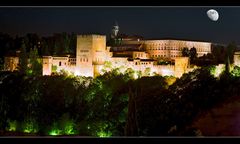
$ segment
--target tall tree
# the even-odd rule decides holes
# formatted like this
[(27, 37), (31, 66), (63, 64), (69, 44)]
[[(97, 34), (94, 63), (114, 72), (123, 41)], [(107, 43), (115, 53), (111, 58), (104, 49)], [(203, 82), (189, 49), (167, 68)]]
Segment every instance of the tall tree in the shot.
[(230, 64), (231, 63), (233, 63), (233, 59), (234, 53), (237, 47), (236, 43), (235, 42), (231, 42), (227, 47), (227, 57), (225, 58), (229, 57)]
[(197, 57), (197, 51), (195, 47), (191, 48), (189, 52), (190, 60), (191, 64)]
[(189, 55), (189, 51), (187, 47), (184, 47), (182, 50), (182, 56), (184, 57), (188, 57)]
[(77, 38), (77, 34), (73, 33), (72, 33), (70, 37), (70, 53), (75, 54), (76, 52), (76, 48)]
[(212, 49), (212, 53), (214, 57), (214, 60), (218, 63), (222, 63), (224, 62), (223, 58), (224, 58), (223, 54), (224, 56), (224, 52), (221, 51), (224, 51), (224, 46), (217, 45), (213, 45)]
[(41, 46), (42, 54), (43, 55), (50, 55), (49, 48), (49, 44), (47, 40), (48, 39), (43, 39), (42, 42)]
[(129, 89), (129, 95), (128, 106), (128, 110), (127, 119), (125, 127), (125, 134), (123, 135), (128, 136), (137, 136), (138, 134), (137, 116), (136, 109), (136, 92), (134, 93), (130, 87)]
[(70, 51), (70, 39), (69, 35), (65, 32), (62, 34), (63, 38), (63, 44), (64, 48), (62, 49), (64, 49), (63, 53), (69, 53)]
[(236, 48), (236, 44), (233, 42), (231, 43), (227, 46), (227, 50), (225, 60), (225, 72), (228, 74), (230, 71), (230, 64), (233, 63), (233, 58), (234, 52)]
[(30, 70), (30, 74), (33, 75), (41, 75), (42, 69), (42, 65), (40, 61), (38, 53), (38, 48), (37, 50), (36, 44), (33, 49), (30, 50), (29, 59), (30, 57), (30, 66), (31, 64)]
[(26, 50), (26, 46), (24, 41), (23, 39), (22, 44), (20, 48), (19, 63), (18, 70), (19, 68), (20, 73), (25, 74), (26, 74), (28, 67), (28, 59)]
[(53, 55), (57, 55), (58, 53), (58, 49), (59, 47), (57, 41), (55, 41), (54, 44), (53, 51)]

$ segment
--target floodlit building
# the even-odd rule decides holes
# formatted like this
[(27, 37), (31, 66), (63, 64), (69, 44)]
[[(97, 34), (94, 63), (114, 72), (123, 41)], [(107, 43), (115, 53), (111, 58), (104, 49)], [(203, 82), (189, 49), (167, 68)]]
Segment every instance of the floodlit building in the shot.
[[(109, 71), (114, 68), (119, 68), (122, 72), (130, 68), (135, 71), (141, 72), (143, 74), (150, 76), (154, 74), (166, 75), (170, 75), (174, 76), (179, 77), (184, 73), (188, 71), (189, 64), (189, 60), (187, 57), (183, 57), (181, 52), (184, 47), (190, 48), (195, 47), (197, 51), (197, 56), (201, 56), (208, 53), (211, 53), (211, 43), (207, 42), (194, 41), (178, 40), (171, 39), (157, 40), (146, 40), (138, 38), (128, 38), (122, 39), (121, 45), (113, 46), (107, 46), (106, 37), (105, 35), (100, 35), (92, 34), (90, 35), (78, 35), (77, 38), (76, 56), (67, 55), (59, 56), (43, 56), (42, 59), (43, 70), (42, 73), (44, 75), (50, 75), (55, 72), (59, 72), (63, 70), (75, 75), (95, 77), (101, 74), (105, 71)], [(11, 57), (7, 56), (5, 58), (5, 70), (9, 70), (13, 71), (16, 67), (18, 63), (18, 56)], [(171, 63), (167, 65), (161, 65), (156, 61), (160, 58), (166, 58), (171, 60)], [(116, 36), (118, 31), (118, 27), (114, 27), (116, 28), (115, 35)], [(111, 65), (111, 67), (107, 67), (106, 64)]]
[(195, 41), (186, 40), (168, 39), (159, 39), (157, 40), (144, 40), (143, 43), (146, 50), (146, 52), (148, 52), (150, 56), (150, 57), (155, 58), (163, 57), (170, 58), (181, 57), (182, 55), (182, 49), (184, 48), (188, 48), (189, 50), (192, 48), (196, 48), (197, 54), (198, 57), (211, 53), (211, 43), (207, 42)]
[[(143, 73), (147, 71), (152, 75), (153, 73), (163, 75), (171, 75), (179, 77), (184, 73), (188, 71), (189, 61), (188, 57), (181, 57), (181, 52), (182, 48), (186, 47), (190, 48), (194, 47), (197, 49), (198, 57), (204, 54), (211, 53), (211, 43), (203, 42), (186, 41), (178, 40), (141, 40), (137, 39), (136, 41), (131, 39), (124, 40), (123, 44), (116, 46), (112, 46), (110, 47), (106, 45), (106, 36), (102, 35), (78, 35), (77, 39), (76, 58), (70, 58), (69, 56), (61, 57), (43, 56), (43, 75), (50, 75), (54, 67), (57, 72), (61, 70), (65, 70), (70, 72), (76, 75), (85, 76), (95, 77), (103, 73), (103, 69), (105, 69), (105, 63), (111, 64), (111, 68), (121, 68), (122, 72), (129, 68), (133, 69), (135, 71), (139, 71)], [(173, 64), (165, 65), (158, 65), (157, 59), (162, 57), (169, 58), (173, 60)]]

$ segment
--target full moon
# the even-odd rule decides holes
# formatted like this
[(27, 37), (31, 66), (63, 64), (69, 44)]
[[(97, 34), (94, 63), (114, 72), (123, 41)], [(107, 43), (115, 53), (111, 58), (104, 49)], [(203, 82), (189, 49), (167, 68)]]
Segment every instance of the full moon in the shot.
[(217, 21), (219, 17), (219, 15), (217, 11), (213, 9), (211, 9), (207, 11), (207, 16), (213, 21)]

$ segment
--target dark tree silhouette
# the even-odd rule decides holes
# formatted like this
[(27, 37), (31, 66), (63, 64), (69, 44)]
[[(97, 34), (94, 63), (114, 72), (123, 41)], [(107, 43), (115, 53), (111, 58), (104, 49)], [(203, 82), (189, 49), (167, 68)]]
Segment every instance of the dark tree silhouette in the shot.
[(22, 41), (22, 44), (20, 50), (19, 60), (19, 64), (18, 68), (20, 72), (20, 73), (25, 74), (26, 74), (28, 66), (28, 58), (26, 50), (26, 46), (24, 41)]
[(189, 56), (189, 52), (188, 48), (184, 47), (182, 50), (182, 56), (184, 57), (188, 57)]
[(197, 51), (195, 47), (191, 48), (189, 52), (190, 62), (192, 63), (197, 57)]

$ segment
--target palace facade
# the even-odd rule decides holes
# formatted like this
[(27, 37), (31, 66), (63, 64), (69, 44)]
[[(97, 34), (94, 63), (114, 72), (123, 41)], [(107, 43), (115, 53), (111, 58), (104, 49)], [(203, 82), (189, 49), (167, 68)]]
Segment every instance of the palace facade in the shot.
[[(188, 48), (189, 50), (194, 47), (197, 52), (197, 57), (202, 56), (205, 54), (211, 53), (211, 43), (209, 42), (191, 41), (187, 40), (165, 39), (153, 39), (149, 40), (131, 39), (124, 39), (120, 45), (116, 46), (107, 46), (106, 41), (106, 35), (97, 35), (94, 34), (90, 35), (78, 35), (77, 38), (76, 56), (64, 55), (66, 56), (42, 56), (43, 68), (42, 75), (50, 75), (54, 72), (59, 72), (63, 70), (67, 71), (75, 75), (95, 77), (105, 71), (109, 71), (113, 68), (121, 68), (123, 71), (131, 67), (134, 71), (138, 71), (143, 73), (148, 70), (150, 74), (171, 75), (179, 77), (184, 73), (190, 71), (189, 64), (189, 59), (186, 57), (182, 57), (182, 48)], [(14, 57), (14, 59), (6, 55), (5, 60), (5, 70), (14, 70), (13, 65), (16, 66), (18, 62), (18, 57)], [(167, 65), (162, 65), (157, 62), (160, 58), (168, 59), (173, 62)], [(107, 67), (106, 68), (106, 64), (111, 65), (111, 68)]]
[[(184, 73), (191, 70), (189, 67), (189, 58), (183, 57), (181, 52), (184, 47), (190, 49), (193, 47), (195, 47), (197, 51), (197, 55), (201, 56), (208, 53), (211, 53), (211, 43), (206, 42), (177, 40), (135, 40), (131, 39), (123, 40), (123, 43), (120, 45), (111, 47), (106, 45), (106, 35), (78, 35), (77, 38), (76, 57), (70, 57), (70, 55), (59, 57), (47, 56), (43, 56), (43, 75), (51, 75), (53, 67), (56, 67), (56, 71), (58, 72), (62, 70), (65, 70), (72, 73), (76, 75), (85, 76), (95, 77), (103, 72), (103, 70), (109, 70), (109, 71), (113, 68), (121, 68), (124, 72), (128, 67), (136, 71), (139, 71), (143, 73), (148, 70), (150, 74), (171, 75), (179, 77)], [(173, 64), (165, 65), (160, 65), (156, 62), (158, 58), (168, 58), (174, 61)], [(106, 63), (111, 64), (111, 69), (106, 67)]]

